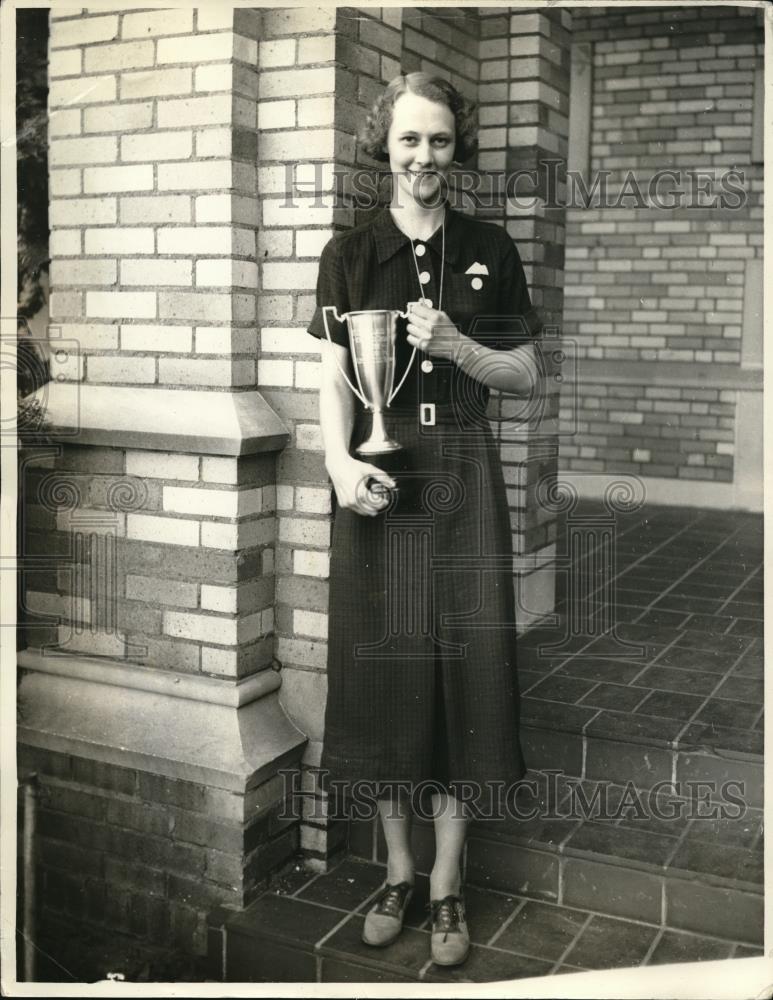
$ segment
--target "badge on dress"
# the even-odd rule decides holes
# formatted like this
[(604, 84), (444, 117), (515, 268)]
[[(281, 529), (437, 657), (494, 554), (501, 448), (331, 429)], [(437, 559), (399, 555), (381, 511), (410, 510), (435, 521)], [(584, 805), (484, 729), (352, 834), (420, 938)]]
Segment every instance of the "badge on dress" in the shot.
[(489, 272), (487, 267), (485, 264), (478, 262), (474, 262), (465, 272), (465, 274), (473, 275), (471, 282), (471, 287), (475, 290), (480, 290), (483, 286), (482, 275), (488, 276)]

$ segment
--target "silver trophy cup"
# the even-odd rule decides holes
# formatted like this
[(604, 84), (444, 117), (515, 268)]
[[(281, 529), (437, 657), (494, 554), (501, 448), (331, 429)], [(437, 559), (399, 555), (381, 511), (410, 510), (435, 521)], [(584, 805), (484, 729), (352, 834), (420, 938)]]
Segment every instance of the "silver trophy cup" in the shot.
[(387, 434), (384, 422), (384, 413), (407, 377), (416, 353), (415, 347), (402, 379), (395, 388), (397, 317), (407, 318), (408, 314), (397, 310), (365, 310), (349, 312), (340, 317), (335, 306), (325, 306), (322, 311), (327, 338), (332, 343), (328, 322), (329, 311), (339, 323), (347, 321), (353, 368), (357, 386), (353, 385), (346, 373), (336, 359), (340, 371), (352, 391), (373, 414), (371, 431), (367, 439), (355, 449), (359, 455), (373, 457), (402, 451), (403, 447)]

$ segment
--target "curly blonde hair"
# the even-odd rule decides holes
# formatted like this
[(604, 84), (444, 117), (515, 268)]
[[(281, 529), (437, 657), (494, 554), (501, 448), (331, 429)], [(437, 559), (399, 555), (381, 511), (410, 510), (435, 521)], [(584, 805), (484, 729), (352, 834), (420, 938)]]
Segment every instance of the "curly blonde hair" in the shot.
[(387, 138), (392, 119), (394, 105), (398, 98), (407, 92), (444, 105), (450, 109), (454, 116), (456, 129), (454, 159), (461, 164), (476, 152), (478, 145), (477, 109), (475, 104), (466, 98), (448, 81), (443, 78), (422, 72), (399, 75), (390, 81), (382, 95), (376, 100), (359, 137), (360, 148), (373, 159), (380, 162), (388, 162)]

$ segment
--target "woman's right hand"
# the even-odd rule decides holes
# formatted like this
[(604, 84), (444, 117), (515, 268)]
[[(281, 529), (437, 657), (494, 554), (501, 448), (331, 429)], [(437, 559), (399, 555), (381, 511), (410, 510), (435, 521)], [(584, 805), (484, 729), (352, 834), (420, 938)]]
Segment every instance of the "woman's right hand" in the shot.
[[(376, 516), (388, 505), (389, 499), (384, 488), (393, 488), (397, 485), (391, 476), (375, 466), (358, 460), (347, 454), (326, 460), (326, 468), (332, 480), (338, 503), (341, 507), (352, 510), (364, 516)], [(372, 479), (383, 485), (374, 490), (368, 488), (367, 483)]]

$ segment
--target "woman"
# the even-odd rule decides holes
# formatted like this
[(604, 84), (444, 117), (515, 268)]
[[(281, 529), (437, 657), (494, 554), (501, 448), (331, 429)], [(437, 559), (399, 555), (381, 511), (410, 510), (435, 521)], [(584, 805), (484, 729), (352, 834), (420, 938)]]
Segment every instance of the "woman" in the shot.
[[(321, 425), (327, 467), (336, 497), (330, 573), (330, 627), (323, 777), (345, 782), (353, 799), (364, 781), (374, 783), (388, 856), (386, 882), (365, 919), (363, 939), (371, 945), (387, 945), (399, 934), (415, 876), (409, 828), (417, 790), (430, 791), (437, 855), (430, 875), (431, 953), (436, 964), (452, 965), (463, 961), (469, 949), (460, 868), (467, 823), (474, 808), (490, 808), (491, 788), (518, 781), (526, 771), (519, 742), (511, 531), (498, 449), (484, 411), (490, 387), (527, 397), (537, 381), (531, 340), (540, 331), (517, 250), (503, 228), (452, 211), (444, 196), (449, 168), (473, 155), (477, 144), (473, 107), (445, 80), (416, 72), (393, 79), (367, 119), (362, 146), (373, 158), (390, 163), (392, 200), (373, 220), (332, 238), (321, 255), (316, 311), (308, 331), (322, 340)], [(356, 456), (354, 448), (368, 436), (371, 417), (350, 391), (338, 367), (350, 365), (347, 324), (334, 322), (327, 342), (321, 308), (332, 304), (341, 313), (370, 309), (410, 310), (398, 326), (397, 381), (416, 352), (416, 360), (386, 415), (387, 430), (410, 455), (411, 477), (403, 476), (395, 499), (396, 478)]]

